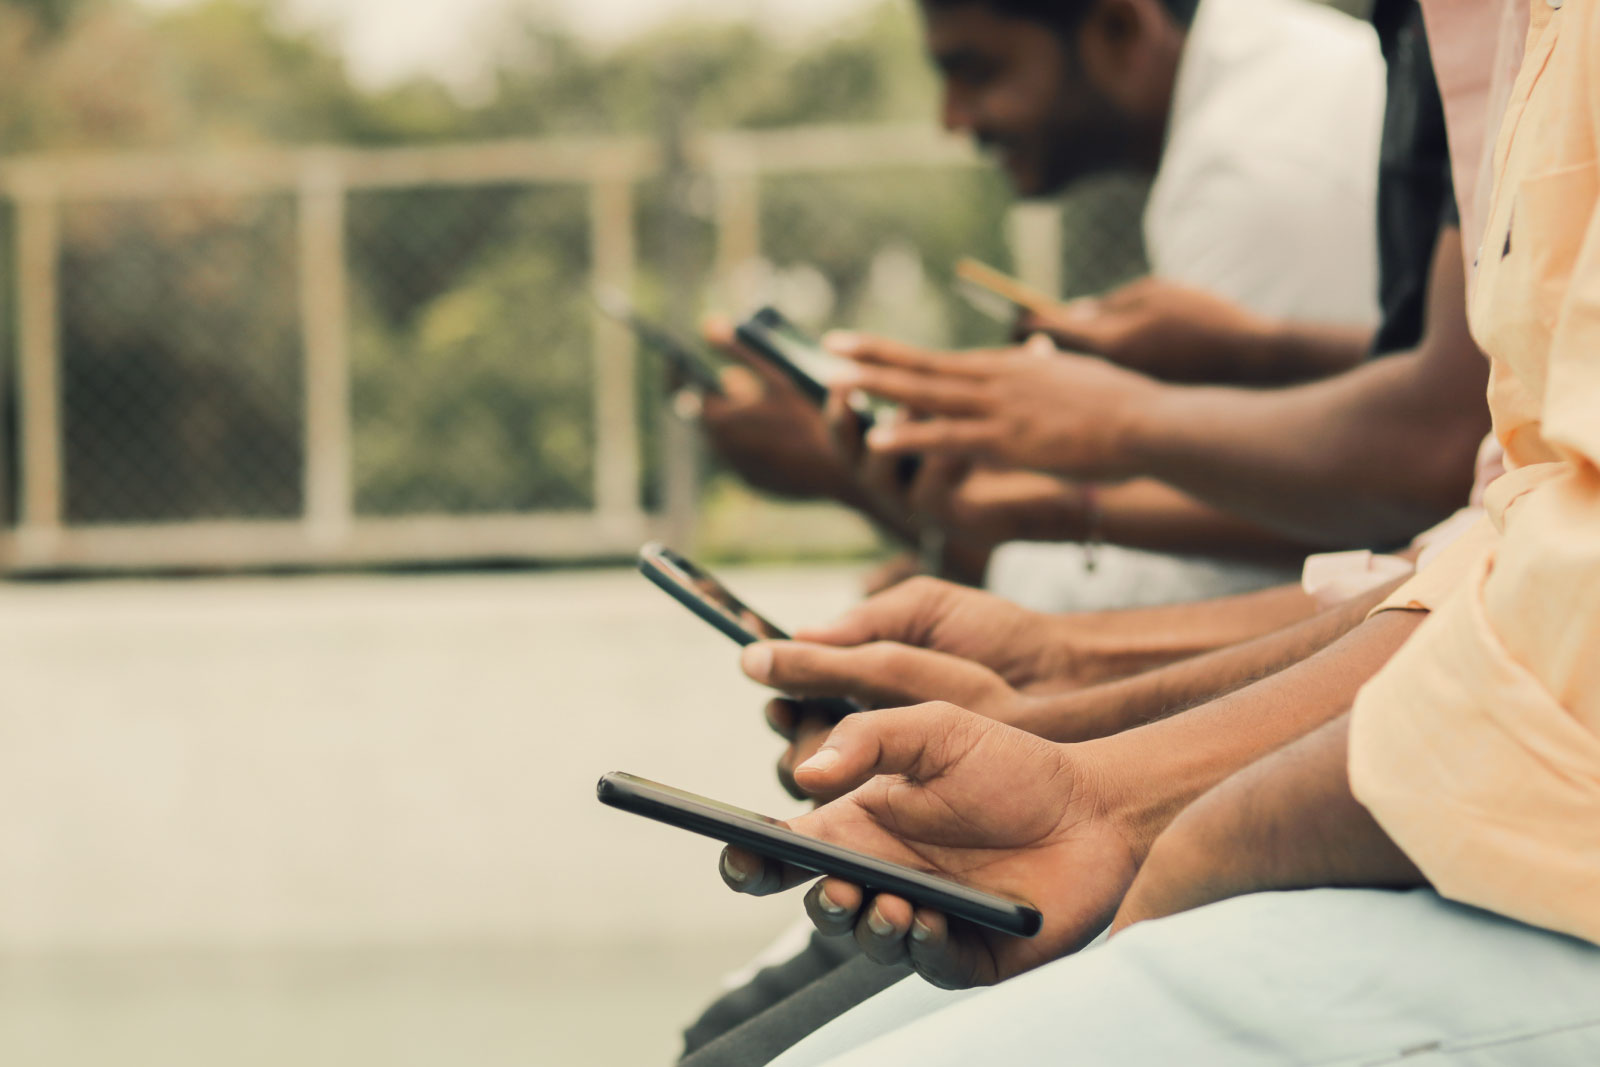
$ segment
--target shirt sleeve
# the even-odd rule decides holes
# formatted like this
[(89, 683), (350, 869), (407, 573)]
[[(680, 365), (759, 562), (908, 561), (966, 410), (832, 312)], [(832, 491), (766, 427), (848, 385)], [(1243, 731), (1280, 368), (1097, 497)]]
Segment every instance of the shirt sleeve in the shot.
[(1438, 610), (1453, 593), (1467, 583), (1469, 577), (1490, 554), (1498, 534), (1490, 521), (1486, 517), (1470, 527), (1426, 565), (1421, 567), (1413, 578), (1400, 587), (1373, 611), (1372, 615), (1395, 610), (1432, 612)]
[[(1514, 471), (1494, 487), (1490, 506), (1498, 532), (1467, 565), (1467, 576), (1357, 698), (1352, 721), (1350, 774), (1354, 793), (1444, 896), (1600, 944), (1600, 618), (1600, 212), (1595, 212), (1596, 168), (1592, 160), (1522, 182), (1513, 237), (1546, 258), (1565, 227), (1580, 242), (1568, 278), (1548, 269), (1544, 281), (1562, 292), (1543, 368), (1544, 382), (1538, 431), (1557, 459)], [(1537, 191), (1551, 226), (1547, 235), (1533, 226), (1536, 202), (1528, 193)], [(1575, 94), (1566, 105), (1600, 115), (1600, 101)]]

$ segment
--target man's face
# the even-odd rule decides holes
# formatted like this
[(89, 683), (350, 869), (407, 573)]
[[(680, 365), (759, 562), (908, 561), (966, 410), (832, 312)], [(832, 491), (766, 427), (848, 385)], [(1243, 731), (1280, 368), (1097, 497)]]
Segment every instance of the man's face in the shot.
[(981, 147), (995, 152), (1019, 197), (1052, 195), (1079, 178), (1126, 165), (1127, 118), (1085, 76), (1073, 43), (1043, 24), (997, 14), (981, 4), (923, 4), (928, 51), (944, 82), (942, 120), (947, 130), (969, 133)]

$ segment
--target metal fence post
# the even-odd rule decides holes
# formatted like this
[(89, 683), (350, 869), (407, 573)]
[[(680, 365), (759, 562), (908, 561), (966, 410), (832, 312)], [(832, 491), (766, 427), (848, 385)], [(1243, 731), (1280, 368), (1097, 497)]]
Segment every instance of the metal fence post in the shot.
[[(636, 521), (642, 518), (634, 337), (629, 330), (595, 312), (595, 508), (602, 522), (619, 519)], [(590, 187), (592, 272), (595, 283), (628, 292), (632, 289), (635, 261), (633, 180), (624, 168), (602, 166)]]
[(316, 544), (334, 545), (348, 535), (354, 514), (350, 398), (348, 282), (345, 223), (346, 189), (337, 158), (320, 154), (307, 157), (301, 172), (298, 191), (300, 300), (305, 361), (305, 392), (304, 518), (309, 538)]
[(48, 558), (59, 538), (64, 514), (64, 472), (60, 368), (59, 277), (60, 235), (59, 204), (43, 175), (30, 175), (17, 186), (18, 421), (20, 508), (17, 537), (20, 557)]
[(739, 151), (730, 141), (723, 140), (712, 154), (716, 199), (717, 281), (723, 300), (734, 313), (742, 313), (760, 295), (753, 291), (753, 279), (748, 269), (761, 255), (761, 212), (759, 172), (748, 152)]

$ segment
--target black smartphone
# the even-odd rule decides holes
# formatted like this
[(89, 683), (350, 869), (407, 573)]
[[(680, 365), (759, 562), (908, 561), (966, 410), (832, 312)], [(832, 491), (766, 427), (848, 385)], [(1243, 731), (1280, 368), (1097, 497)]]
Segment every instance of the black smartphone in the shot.
[(789, 635), (744, 604), (716, 579), (684, 557), (659, 543), (650, 543), (639, 550), (637, 566), (643, 575), (706, 622), (742, 646), (766, 640), (790, 640)]
[[(646, 578), (710, 625), (743, 647), (763, 640), (790, 640), (789, 635), (738, 599), (718, 580), (683, 556), (658, 543), (650, 543), (639, 550), (638, 569)], [(818, 697), (799, 700), (810, 713), (840, 718), (864, 709), (854, 701), (841, 697)]]
[[(825, 406), (829, 391), (827, 383), (808, 368), (832, 358), (817, 341), (809, 337), (776, 309), (769, 306), (760, 309), (736, 328), (736, 337), (746, 347), (766, 359), (787, 376), (800, 392), (819, 408)], [(897, 462), (896, 476), (901, 486), (910, 486), (920, 468), (920, 456), (906, 455)], [(863, 436), (876, 425), (876, 415), (870, 406), (863, 402), (851, 404)]]
[(718, 396), (725, 395), (716, 365), (704, 351), (683, 340), (666, 328), (640, 315), (624, 295), (618, 290), (601, 287), (590, 293), (595, 303), (604, 314), (629, 328), (635, 335), (642, 347), (662, 358), (687, 382), (700, 392)]
[[(817, 341), (804, 333), (777, 310), (769, 306), (760, 309), (736, 327), (736, 337), (746, 347), (779, 369), (811, 403), (820, 408), (826, 405), (829, 385), (817, 373), (818, 366), (832, 359)], [(863, 409), (856, 412), (863, 422), (863, 432), (872, 425), (872, 412)]]
[(1028, 938), (1038, 934), (1043, 920), (1037, 909), (956, 882), (797, 833), (777, 820), (628, 774), (612, 773), (599, 779), (597, 797), (604, 804), (730, 844), (817, 873), (841, 878), (870, 891), (891, 893), (951, 917), (1017, 937)]

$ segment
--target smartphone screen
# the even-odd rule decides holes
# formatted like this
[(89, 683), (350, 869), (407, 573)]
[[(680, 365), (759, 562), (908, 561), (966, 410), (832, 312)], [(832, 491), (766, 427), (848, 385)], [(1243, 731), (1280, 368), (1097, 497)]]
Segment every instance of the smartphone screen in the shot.
[(643, 348), (666, 360), (690, 385), (704, 393), (720, 396), (724, 394), (719, 373), (709, 358), (665, 328), (641, 316), (621, 292), (610, 288), (598, 288), (592, 294), (593, 300), (604, 314), (629, 328), (634, 334)]
[(628, 774), (614, 773), (601, 777), (596, 794), (602, 803), (730, 844), (808, 870), (845, 879), (869, 891), (888, 892), (956, 918), (1018, 937), (1034, 937), (1043, 923), (1037, 909), (944, 878), (797, 833), (775, 819)]

